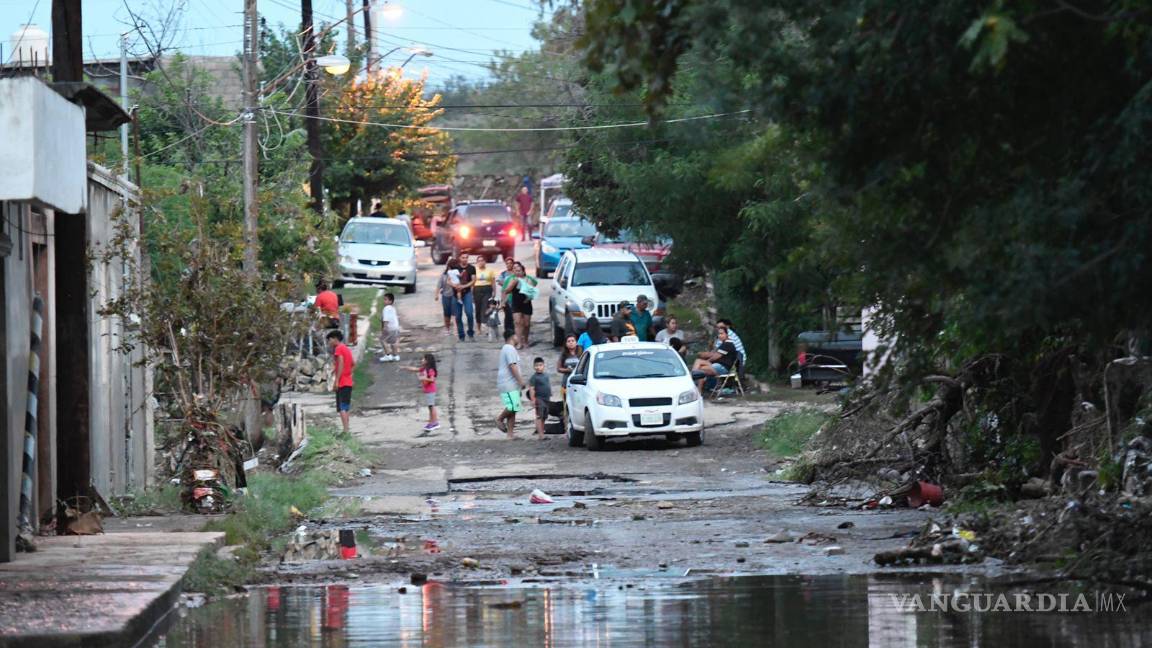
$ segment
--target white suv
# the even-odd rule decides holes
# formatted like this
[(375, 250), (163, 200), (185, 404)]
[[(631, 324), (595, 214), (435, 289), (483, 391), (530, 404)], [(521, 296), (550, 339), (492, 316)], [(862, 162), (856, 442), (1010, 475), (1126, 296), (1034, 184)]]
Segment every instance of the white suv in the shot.
[[(603, 329), (608, 328), (620, 302), (625, 301), (634, 302), (639, 295), (645, 295), (656, 304), (658, 297), (652, 278), (644, 264), (634, 252), (617, 249), (599, 249), (593, 248), (566, 251), (561, 258), (554, 273), (549, 306), (554, 347), (562, 345), (567, 332), (580, 332), (585, 330), (588, 317), (596, 316)], [(663, 308), (657, 307), (653, 314), (653, 325), (658, 330), (663, 327)]]
[(605, 438), (663, 434), (670, 442), (686, 439), (688, 446), (700, 446), (704, 437), (703, 402), (682, 357), (665, 344), (652, 342), (626, 342), (594, 345), (587, 350), (568, 381), (566, 393), (567, 429), (569, 446), (585, 445), (590, 450), (602, 450)]

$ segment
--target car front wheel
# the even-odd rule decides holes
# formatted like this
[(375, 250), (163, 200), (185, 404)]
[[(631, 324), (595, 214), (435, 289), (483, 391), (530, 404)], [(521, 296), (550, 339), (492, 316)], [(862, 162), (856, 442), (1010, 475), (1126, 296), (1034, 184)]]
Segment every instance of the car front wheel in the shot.
[(584, 443), (589, 451), (599, 451), (603, 449), (604, 445), (604, 440), (595, 434), (592, 419), (590, 413), (586, 413), (585, 418)]
[(700, 431), (688, 433), (684, 435), (686, 440), (686, 445), (690, 447), (696, 447), (702, 445), (704, 440), (704, 432), (702, 428)]
[(571, 447), (579, 447), (584, 445), (583, 433), (575, 429), (572, 424), (572, 420), (566, 405), (565, 406), (563, 416), (566, 432), (567, 430), (568, 444)]
[(404, 294), (412, 294), (416, 292), (416, 284), (415, 283), (404, 286)]

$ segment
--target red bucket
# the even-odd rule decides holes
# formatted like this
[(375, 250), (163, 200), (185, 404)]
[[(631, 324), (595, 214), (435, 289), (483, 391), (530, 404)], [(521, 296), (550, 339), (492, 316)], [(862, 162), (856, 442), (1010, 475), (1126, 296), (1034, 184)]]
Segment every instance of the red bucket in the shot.
[(909, 506), (913, 508), (918, 508), (926, 503), (934, 507), (940, 506), (943, 501), (943, 492), (941, 486), (922, 481), (920, 481), (913, 485), (912, 489), (908, 492), (907, 497)]

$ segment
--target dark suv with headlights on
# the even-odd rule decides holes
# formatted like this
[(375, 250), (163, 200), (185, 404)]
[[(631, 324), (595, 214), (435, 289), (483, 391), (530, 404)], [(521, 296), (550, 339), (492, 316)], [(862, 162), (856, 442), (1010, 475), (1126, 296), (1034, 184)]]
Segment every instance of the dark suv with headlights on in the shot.
[(431, 251), (433, 262), (439, 264), (447, 263), (448, 258), (464, 254), (484, 255), (488, 261), (494, 261), (498, 254), (510, 259), (521, 233), (508, 206), (498, 201), (469, 201), (458, 203), (436, 229)]

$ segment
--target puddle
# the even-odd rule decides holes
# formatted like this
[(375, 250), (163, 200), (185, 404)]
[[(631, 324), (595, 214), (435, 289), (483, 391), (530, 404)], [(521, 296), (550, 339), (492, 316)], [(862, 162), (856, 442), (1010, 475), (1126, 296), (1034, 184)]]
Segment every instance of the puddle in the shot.
[(634, 574), (615, 572), (625, 580), (602, 580), (581, 584), (465, 586), (431, 582), (399, 592), (397, 587), (332, 585), (325, 587), (257, 589), (248, 597), (214, 602), (195, 609), (182, 608), (171, 626), (152, 645), (168, 648), (235, 646), (585, 646), (761, 646), (820, 647), (841, 646), (1044, 647), (1059, 645), (1125, 648), (1152, 644), (1152, 631), (1143, 620), (1147, 610), (1096, 612), (911, 611), (907, 602), (917, 595), (927, 603), (933, 594), (952, 596), (996, 591), (979, 579), (920, 576), (720, 577), (690, 581), (657, 578), (633, 579)]

